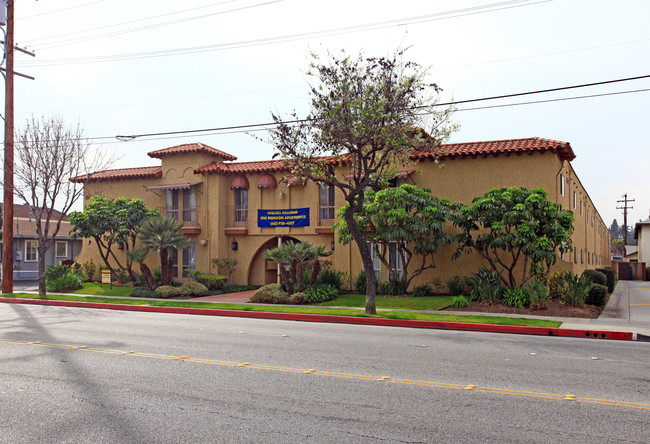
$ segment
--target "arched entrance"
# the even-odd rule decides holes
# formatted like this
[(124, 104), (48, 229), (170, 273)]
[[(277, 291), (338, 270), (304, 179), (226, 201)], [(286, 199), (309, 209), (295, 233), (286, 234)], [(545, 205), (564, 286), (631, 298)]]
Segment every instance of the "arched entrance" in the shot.
[(251, 263), (248, 275), (248, 281), (249, 285), (264, 285), (278, 282), (277, 273), (277, 264), (271, 261), (267, 261), (263, 256), (263, 252), (270, 249), (275, 248), (279, 245), (279, 241), (284, 242), (290, 241), (299, 242), (299, 240), (290, 236), (278, 236), (268, 240), (261, 245), (256, 252)]

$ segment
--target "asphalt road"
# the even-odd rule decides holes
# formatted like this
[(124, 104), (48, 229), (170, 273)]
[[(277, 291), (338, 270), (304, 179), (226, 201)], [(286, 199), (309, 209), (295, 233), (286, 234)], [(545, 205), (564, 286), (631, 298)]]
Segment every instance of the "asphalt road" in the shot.
[(151, 442), (561, 442), (581, 443), (630, 442), (648, 443), (650, 435), (650, 343), (342, 325), (5, 304), (0, 305), (0, 442), (146, 443)]

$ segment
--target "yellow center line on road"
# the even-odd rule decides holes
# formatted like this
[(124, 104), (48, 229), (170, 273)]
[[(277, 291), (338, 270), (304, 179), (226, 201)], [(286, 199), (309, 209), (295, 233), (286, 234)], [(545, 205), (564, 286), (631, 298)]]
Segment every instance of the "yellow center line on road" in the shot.
[(650, 303), (640, 303), (636, 304), (630, 304), (628, 305), (635, 306), (650, 306)]
[(0, 343), (26, 345), (75, 351), (86, 351), (111, 355), (118, 355), (142, 358), (183, 361), (190, 363), (249, 368), (257, 370), (307, 374), (324, 377), (350, 379), (364, 381), (380, 381), (386, 383), (469, 391), (513, 396), (539, 398), (560, 401), (585, 403), (639, 409), (650, 410), (650, 404), (624, 401), (585, 397), (584, 398), (570, 394), (558, 394), (500, 388), (483, 387), (470, 384), (457, 384), (429, 381), (394, 378), (387, 376), (378, 376), (289, 367), (216, 360), (183, 356), (167, 355), (141, 352), (98, 348), (94, 347), (63, 344), (45, 343), (38, 341), (26, 341), (0, 338)]

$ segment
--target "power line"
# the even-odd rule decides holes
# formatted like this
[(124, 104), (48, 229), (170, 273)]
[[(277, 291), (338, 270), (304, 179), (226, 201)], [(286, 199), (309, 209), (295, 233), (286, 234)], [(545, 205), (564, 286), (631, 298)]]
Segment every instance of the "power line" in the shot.
[[(82, 139), (88, 141), (107, 141), (116, 139), (120, 142), (102, 142), (106, 143), (118, 143), (126, 141), (132, 141), (139, 138), (147, 138), (158, 137), (154, 140), (170, 139), (185, 136), (189, 134), (200, 134), (217, 135), (258, 131), (266, 131), (270, 127), (277, 126), (276, 122), (258, 123), (196, 129), (146, 133), (131, 135), (103, 136), (99, 137), (89, 137)], [(650, 78), (650, 75), (645, 75), (583, 84), (540, 90), (463, 100), (452, 102), (443, 102), (428, 106), (418, 106), (413, 109), (424, 109), (436, 107), (479, 102), (537, 94), (541, 94), (566, 90), (583, 88), (642, 79)], [(640, 89), (560, 98), (495, 105), (481, 107), (460, 109), (455, 111), (468, 111), (516, 106), (563, 101), (645, 92), (649, 92), (650, 88)], [(307, 122), (309, 119), (295, 119), (281, 122), (290, 125)], [(429, 114), (425, 112), (421, 114)]]
[(82, 37), (77, 39), (68, 40), (64, 40), (43, 45), (40, 49), (48, 49), (62, 46), (66, 46), (70, 44), (76, 44), (125, 34), (143, 31), (160, 27), (165, 26), (188, 22), (189, 21), (199, 20), (204, 18), (236, 12), (268, 5), (284, 1), (285, 0), (272, 0), (263, 3), (255, 4), (218, 12), (180, 19), (173, 20), (161, 23), (153, 24), (140, 27), (100, 34), (93, 36)]
[(534, 5), (549, 2), (553, 0), (509, 0), (500, 2), (460, 9), (372, 23), (362, 25), (358, 25), (272, 37), (233, 42), (163, 50), (89, 57), (42, 60), (36, 64), (27, 62), (29, 66), (46, 66), (75, 64), (98, 63), (148, 58), (166, 57), (240, 48), (289, 42), (317, 37), (325, 37), (380, 29), (412, 23), (420, 23), (441, 20), (491, 12), (508, 9)]
[[(650, 75), (638, 76), (569, 86), (495, 96), (462, 100), (461, 101), (437, 103), (431, 106), (417, 106), (416, 109), (424, 109), (433, 107), (450, 106), (461, 104), (503, 99), (536, 94), (540, 94), (602, 85), (636, 80), (650, 78)], [(165, 132), (149, 133), (134, 135), (119, 135), (115, 137), (119, 140), (127, 141), (143, 137), (211, 132), (223, 130), (245, 130), (249, 128), (261, 128), (278, 125), (274, 122), (265, 122), (267, 123), (255, 124), (237, 125), (225, 127), (208, 128), (193, 130), (185, 130)], [(647, 91), (650, 89), (637, 90), (598, 94), (568, 98), (552, 99), (533, 102), (527, 102), (515, 104), (505, 104), (475, 109), (481, 109), (502, 107), (556, 101), (595, 97)], [(293, 124), (306, 122), (309, 119), (295, 119), (297, 120), (284, 121), (285, 124)], [(473, 109), (465, 109), (465, 111), (469, 110)]]

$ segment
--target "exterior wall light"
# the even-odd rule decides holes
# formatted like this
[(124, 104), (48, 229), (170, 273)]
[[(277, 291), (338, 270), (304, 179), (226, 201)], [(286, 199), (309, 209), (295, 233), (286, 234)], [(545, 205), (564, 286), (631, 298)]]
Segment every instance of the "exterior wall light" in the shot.
[(335, 241), (331, 241), (331, 245), (330, 246), (332, 251), (336, 250), (335, 249)]
[(231, 243), (231, 250), (235, 251), (238, 250), (238, 242), (233, 238), (232, 242)]
[(284, 194), (281, 190), (279, 194), (279, 199), (284, 199)]

